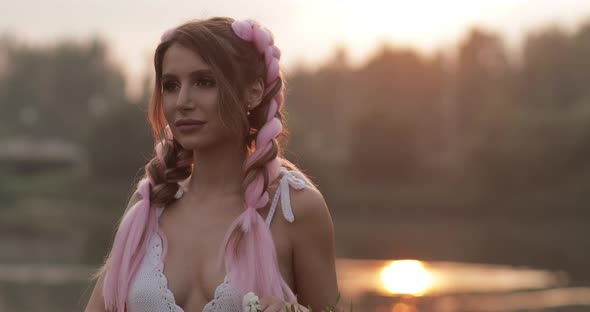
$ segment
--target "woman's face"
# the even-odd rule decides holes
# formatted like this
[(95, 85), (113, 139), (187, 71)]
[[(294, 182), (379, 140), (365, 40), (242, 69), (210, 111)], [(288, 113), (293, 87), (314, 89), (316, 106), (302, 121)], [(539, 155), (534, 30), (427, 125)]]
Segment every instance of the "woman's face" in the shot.
[(196, 53), (178, 44), (173, 44), (168, 48), (163, 57), (161, 86), (163, 111), (175, 139), (186, 149), (192, 150), (205, 148), (221, 142), (226, 142), (230, 135), (228, 129), (223, 126), (218, 110), (219, 102), (219, 89), (209, 65)]

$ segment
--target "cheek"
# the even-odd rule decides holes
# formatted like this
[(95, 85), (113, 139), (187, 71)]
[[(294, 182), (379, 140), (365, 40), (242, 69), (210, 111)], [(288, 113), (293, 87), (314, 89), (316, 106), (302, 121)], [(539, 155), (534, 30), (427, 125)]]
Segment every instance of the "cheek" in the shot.
[[(194, 89), (190, 95), (194, 112), (188, 114), (194, 117), (204, 118), (209, 122), (216, 124), (221, 124), (221, 118), (219, 112), (219, 95), (218, 90), (214, 89), (205, 90), (201, 89)], [(165, 118), (168, 123), (173, 123), (178, 109), (177, 104), (178, 94), (174, 93), (167, 94), (162, 94), (162, 110)]]
[(162, 99), (162, 111), (167, 122), (169, 123), (173, 122), (174, 112), (175, 99), (171, 99), (170, 95), (169, 97), (165, 96)]
[(208, 90), (210, 91), (202, 91), (197, 95), (200, 100), (199, 102), (207, 113), (209, 115), (212, 117), (214, 116), (210, 114), (213, 114), (218, 115), (217, 112), (219, 104), (219, 97), (217, 92), (213, 90)]

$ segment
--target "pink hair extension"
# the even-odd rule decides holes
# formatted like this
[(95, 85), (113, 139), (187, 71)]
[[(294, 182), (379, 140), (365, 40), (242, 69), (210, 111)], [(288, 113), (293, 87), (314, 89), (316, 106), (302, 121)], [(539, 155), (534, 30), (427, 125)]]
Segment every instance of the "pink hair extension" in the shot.
[(172, 35), (176, 29), (176, 27), (172, 27), (164, 32), (161, 36), (161, 42), (168, 40)]
[[(156, 184), (148, 174), (147, 177), (138, 182), (137, 191), (140, 195), (141, 199), (131, 207), (123, 217), (117, 231), (108, 261), (105, 277), (103, 284), (103, 294), (106, 310), (113, 311), (123, 312), (127, 298), (129, 285), (139, 266), (147, 250), (150, 234), (158, 230), (158, 224), (155, 210), (151, 208), (150, 196), (151, 188)], [(163, 157), (163, 147), (164, 141), (157, 143), (155, 148), (157, 157), (160, 161), (160, 170), (164, 173), (166, 168)], [(162, 235), (164, 254), (166, 250), (165, 237)], [(167, 138), (171, 138), (171, 133), (168, 127), (166, 130)], [(143, 244), (139, 244), (143, 236)]]
[[(103, 285), (103, 293), (106, 310), (123, 312), (127, 297), (128, 289), (130, 282), (137, 270), (146, 252), (147, 248), (149, 234), (157, 229), (157, 218), (154, 209), (150, 209), (150, 193), (151, 185), (148, 178), (143, 178), (138, 184), (137, 190), (141, 196), (141, 200), (131, 207), (124, 216), (118, 228), (108, 262)], [(139, 245), (143, 236), (143, 244)]]
[[(225, 268), (233, 282), (243, 295), (250, 291), (254, 291), (259, 296), (273, 296), (291, 303), (296, 303), (296, 297), (284, 280), (280, 272), (277, 256), (271, 233), (265, 222), (255, 210), (265, 206), (269, 200), (269, 193), (264, 190), (264, 175), (260, 173), (246, 188), (245, 195), (245, 210), (232, 224), (224, 238), (225, 249), (221, 250), (219, 256), (219, 265), (225, 264)], [(237, 36), (246, 41), (253, 42), (259, 52), (264, 55), (265, 63), (267, 70), (265, 95), (270, 92), (280, 75), (279, 68), (280, 50), (275, 46), (272, 33), (267, 29), (260, 26), (255, 20), (237, 20), (231, 26)], [(272, 148), (272, 140), (282, 132), (282, 123), (275, 115), (282, 105), (284, 99), (283, 94), (284, 89), (282, 85), (280, 91), (271, 99), (267, 120), (258, 133), (254, 152), (248, 156), (244, 164), (244, 170), (248, 170), (252, 164), (258, 160)], [(278, 178), (281, 162), (276, 158), (266, 164), (270, 182)]]

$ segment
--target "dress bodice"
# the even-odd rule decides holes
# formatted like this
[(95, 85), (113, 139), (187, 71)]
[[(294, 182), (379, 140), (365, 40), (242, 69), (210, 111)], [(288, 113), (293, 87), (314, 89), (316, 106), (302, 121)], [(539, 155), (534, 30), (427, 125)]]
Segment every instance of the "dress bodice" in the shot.
[[(175, 302), (174, 294), (169, 290), (167, 278), (164, 274), (163, 251), (163, 241), (161, 232), (157, 231), (149, 238), (148, 247), (140, 265), (131, 283), (127, 303), (127, 312), (185, 312)], [(285, 218), (288, 222), (294, 222), (294, 215), (291, 208), (289, 188), (302, 189), (308, 184), (306, 179), (297, 170), (288, 170), (282, 166), (283, 175), (271, 203), (271, 207), (265, 221), (269, 227), (277, 207), (278, 201), (281, 200), (281, 209)], [(204, 306), (203, 312), (237, 312), (242, 310), (242, 300), (226, 274), (223, 282), (215, 288), (214, 298)], [(174, 197), (180, 198), (184, 192), (182, 186)], [(158, 220), (165, 207), (157, 207), (157, 212)]]

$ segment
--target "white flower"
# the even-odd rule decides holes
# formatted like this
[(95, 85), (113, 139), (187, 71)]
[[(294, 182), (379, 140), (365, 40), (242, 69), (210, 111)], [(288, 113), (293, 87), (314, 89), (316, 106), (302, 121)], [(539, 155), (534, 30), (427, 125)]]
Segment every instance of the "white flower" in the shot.
[(248, 292), (243, 298), (242, 302), (243, 310), (245, 312), (256, 312), (261, 310), (261, 308), (259, 302), (259, 298), (252, 292)]

